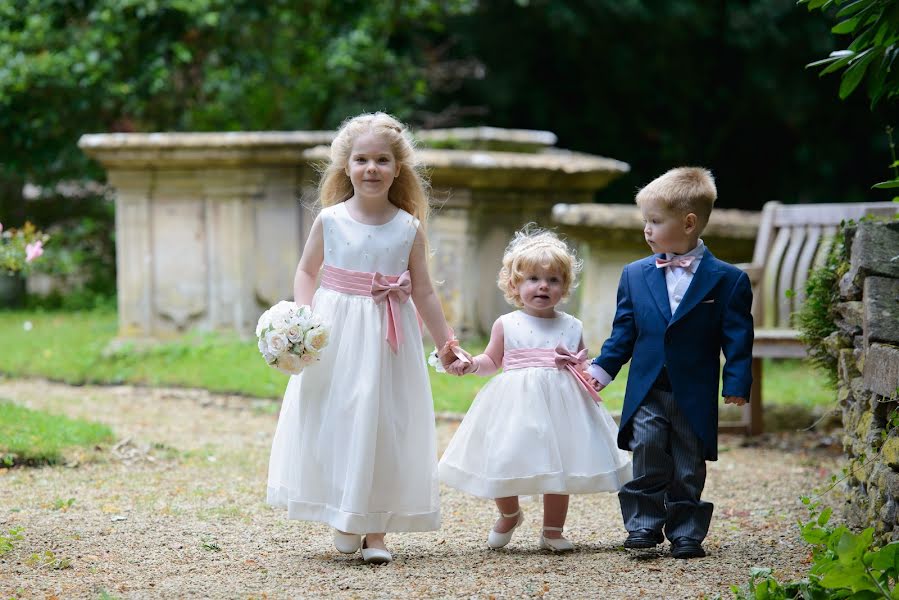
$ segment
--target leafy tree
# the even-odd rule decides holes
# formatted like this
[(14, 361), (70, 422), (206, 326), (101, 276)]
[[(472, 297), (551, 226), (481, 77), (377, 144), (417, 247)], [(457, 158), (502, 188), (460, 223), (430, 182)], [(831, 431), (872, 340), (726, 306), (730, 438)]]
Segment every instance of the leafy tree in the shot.
[(599, 194), (604, 201), (632, 202), (634, 189), (671, 167), (690, 163), (708, 166), (718, 175), (720, 206), (758, 209), (768, 199), (790, 202), (850, 201), (870, 197), (867, 182), (876, 176), (876, 158), (886, 151), (879, 114), (872, 114), (861, 99), (848, 98), (849, 111), (832, 96), (828, 82), (802, 70), (803, 65), (833, 49), (834, 41), (825, 23), (812, 19), (792, 0), (756, 0), (752, 2), (707, 2), (700, 0), (571, 0), (564, 2), (546, 0), (481, 2), (473, 13), (452, 18), (447, 27), (455, 45), (449, 55), (458, 59), (474, 57), (483, 65), (484, 77), (467, 80), (458, 90), (434, 97), (428, 107), (433, 113), (450, 103), (462, 108), (481, 107), (483, 114), (462, 122), (545, 129), (557, 132), (562, 146), (617, 158), (629, 162), (633, 171)]
[[(826, 65), (821, 71), (821, 75), (842, 70), (839, 92), (840, 99), (846, 99), (856, 90), (863, 80), (867, 80), (867, 90), (872, 109), (881, 104), (894, 104), (899, 97), (899, 41), (899, 0), (799, 0), (811, 10), (817, 9), (823, 11), (837, 6), (836, 17), (842, 20), (831, 29), (832, 33), (852, 35), (853, 39), (846, 49), (831, 52), (829, 57), (812, 63), (808, 66)], [(874, 188), (885, 189), (899, 188), (899, 162), (896, 158), (891, 126), (887, 126), (892, 162), (893, 180), (876, 184)]]
[(23, 179), (45, 183), (85, 175), (102, 178), (102, 174), (75, 146), (82, 133), (112, 131), (300, 129), (331, 128), (347, 115), (365, 109), (387, 109), (405, 117), (428, 96), (428, 83), (421, 65), (431, 39), (438, 38), (445, 17), (469, 11), (472, 0), (348, 0), (340, 3), (323, 0), (18, 0), (0, 4), (0, 175), (11, 191), (20, 190)]

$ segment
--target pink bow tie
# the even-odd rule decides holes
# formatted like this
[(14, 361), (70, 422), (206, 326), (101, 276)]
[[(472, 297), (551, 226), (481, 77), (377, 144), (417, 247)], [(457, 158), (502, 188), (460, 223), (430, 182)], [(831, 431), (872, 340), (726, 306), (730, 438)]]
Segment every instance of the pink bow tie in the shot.
[(406, 302), (410, 296), (412, 291), (411, 273), (407, 270), (392, 282), (392, 278), (376, 272), (372, 277), (371, 294), (374, 302), (379, 304), (387, 301), (386, 314), (387, 340), (395, 354), (399, 345), (404, 340), (398, 312), (400, 304)]
[(558, 345), (555, 349), (555, 353), (554, 360), (557, 368), (562, 369), (566, 369), (573, 374), (581, 386), (593, 399), (597, 403), (601, 403), (602, 400), (596, 391), (587, 381), (580, 370), (580, 365), (586, 360), (588, 355), (586, 349), (582, 349), (576, 353), (572, 353), (562, 345)]
[(690, 269), (696, 258), (695, 256), (686, 255), (682, 256), (675, 256), (670, 259), (666, 259), (656, 258), (655, 264), (657, 268), (662, 268), (667, 266), (684, 268), (686, 269)]

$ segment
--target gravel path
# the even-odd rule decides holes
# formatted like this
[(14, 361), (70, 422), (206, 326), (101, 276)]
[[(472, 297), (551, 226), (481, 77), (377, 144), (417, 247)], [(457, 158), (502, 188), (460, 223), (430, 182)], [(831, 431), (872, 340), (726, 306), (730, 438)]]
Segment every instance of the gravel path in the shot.
[[(795, 522), (806, 515), (797, 497), (822, 485), (838, 469), (839, 453), (806, 436), (767, 437), (747, 448), (740, 437), (723, 437), (719, 462), (710, 463), (705, 498), (717, 504), (704, 560), (672, 560), (665, 549), (637, 552), (621, 548), (624, 535), (615, 495), (573, 496), (568, 521), (568, 534), (578, 551), (562, 557), (537, 550), (539, 510), (533, 502), (524, 506), (528, 519), (506, 550), (488, 551), (484, 538), (496, 515), (491, 503), (442, 487), (443, 528), (438, 532), (390, 535), (387, 540), (396, 560), (384, 567), (366, 566), (359, 557), (339, 555), (331, 546), (329, 529), (319, 524), (288, 521), (284, 512), (264, 505), (264, 488), (269, 447), (277, 416), (277, 403), (191, 391), (125, 387), (72, 387), (40, 381), (0, 379), (0, 396), (30, 407), (99, 420), (111, 425), (120, 440), (114, 446), (71, 456), (68, 466), (36, 469), (0, 469), (0, 534), (20, 526), (24, 539), (0, 559), (0, 598), (201, 598), (390, 597), (701, 598), (704, 594), (730, 596), (730, 584), (747, 582), (750, 566), (773, 566), (776, 576), (793, 579), (807, 569), (808, 553), (799, 539)], [(458, 424), (440, 419), (437, 432), (443, 449)], [(54, 553), (41, 564), (30, 558), (48, 551)]]

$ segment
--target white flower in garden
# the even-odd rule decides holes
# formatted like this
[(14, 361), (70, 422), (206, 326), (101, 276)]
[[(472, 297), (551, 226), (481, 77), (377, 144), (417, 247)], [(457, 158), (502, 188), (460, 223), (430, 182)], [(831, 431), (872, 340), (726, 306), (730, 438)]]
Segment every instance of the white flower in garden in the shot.
[(298, 374), (302, 369), (303, 365), (300, 357), (292, 353), (286, 353), (279, 357), (276, 363), (276, 367), (287, 373), (294, 374)]
[(329, 333), (327, 329), (323, 327), (315, 327), (307, 332), (304, 339), (304, 345), (306, 348), (317, 352), (324, 348), (328, 341)]
[(276, 329), (268, 332), (265, 335), (265, 341), (272, 353), (279, 356), (285, 352), (288, 348), (288, 339), (284, 333)]

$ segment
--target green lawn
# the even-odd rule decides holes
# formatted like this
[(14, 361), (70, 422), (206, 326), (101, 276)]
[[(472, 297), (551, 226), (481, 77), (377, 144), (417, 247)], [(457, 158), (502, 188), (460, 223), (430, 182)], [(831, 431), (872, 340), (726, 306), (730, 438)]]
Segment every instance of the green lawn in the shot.
[(90, 447), (96, 444), (110, 442), (114, 439), (112, 431), (105, 425), (29, 409), (5, 400), (0, 399), (0, 466), (54, 464), (61, 461), (65, 450), (74, 447)]
[[(126, 344), (110, 352), (109, 347), (116, 334), (117, 322), (115, 312), (108, 310), (74, 313), (30, 311), (0, 311), (0, 372), (12, 376), (39, 376), (70, 383), (123, 383), (199, 387), (214, 391), (239, 393), (259, 397), (278, 398), (283, 392), (288, 377), (267, 366), (259, 355), (254, 340), (241, 340), (235, 335), (193, 333), (178, 341), (143, 348)], [(798, 404), (806, 406), (828, 405), (834, 402), (835, 394), (810, 366), (800, 361), (768, 361), (765, 366), (763, 391), (766, 404)], [(459, 378), (430, 372), (436, 411), (464, 412), (487, 379), (474, 376)], [(620, 375), (602, 394), (609, 411), (621, 410), (627, 373), (626, 366)], [(482, 339), (465, 345), (471, 351), (481, 351), (485, 345)]]

